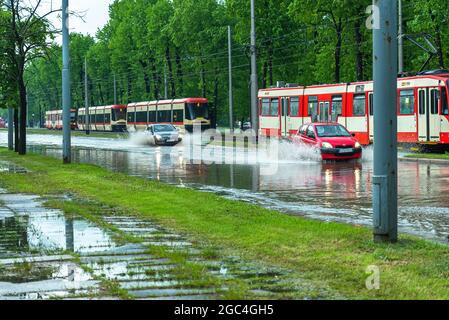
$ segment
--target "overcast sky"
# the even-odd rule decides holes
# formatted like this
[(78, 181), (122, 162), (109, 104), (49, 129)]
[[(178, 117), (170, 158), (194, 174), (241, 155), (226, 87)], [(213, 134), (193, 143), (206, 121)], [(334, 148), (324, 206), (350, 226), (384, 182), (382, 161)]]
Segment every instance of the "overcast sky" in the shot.
[[(69, 10), (82, 13), (83, 19), (76, 17), (70, 17), (70, 32), (78, 32), (94, 36), (98, 29), (104, 26), (108, 22), (109, 16), (109, 5), (115, 0), (69, 0)], [(52, 8), (60, 8), (62, 0), (43, 0), (40, 11), (45, 12)], [(60, 18), (55, 14), (51, 19), (55, 26), (59, 27), (61, 24)], [(56, 40), (60, 43), (60, 39)]]

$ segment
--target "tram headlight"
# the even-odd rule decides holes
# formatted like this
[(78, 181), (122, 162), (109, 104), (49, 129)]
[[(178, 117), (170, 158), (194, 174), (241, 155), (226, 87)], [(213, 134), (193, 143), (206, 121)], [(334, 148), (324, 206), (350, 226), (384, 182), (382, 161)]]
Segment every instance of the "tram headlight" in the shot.
[(322, 148), (325, 149), (332, 149), (333, 147), (330, 143), (326, 142), (323, 142), (322, 144)]
[(358, 142), (355, 143), (355, 148), (358, 149), (362, 148), (361, 144)]

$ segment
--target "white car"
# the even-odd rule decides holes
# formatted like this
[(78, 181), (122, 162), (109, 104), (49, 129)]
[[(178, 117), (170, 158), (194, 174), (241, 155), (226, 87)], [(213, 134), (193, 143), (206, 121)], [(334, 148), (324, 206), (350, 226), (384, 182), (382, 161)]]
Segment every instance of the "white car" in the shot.
[(145, 133), (149, 138), (149, 142), (155, 145), (172, 146), (176, 145), (182, 141), (182, 137), (176, 127), (170, 124), (152, 124), (147, 127)]

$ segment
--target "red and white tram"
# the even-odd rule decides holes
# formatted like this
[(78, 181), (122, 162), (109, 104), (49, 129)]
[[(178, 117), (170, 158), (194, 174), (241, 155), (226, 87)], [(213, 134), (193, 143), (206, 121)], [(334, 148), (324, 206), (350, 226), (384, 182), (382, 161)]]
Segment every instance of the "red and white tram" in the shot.
[[(259, 91), (260, 122), (260, 134), (266, 136), (274, 133), (280, 137), (287, 137), (295, 134), (300, 126), (305, 123), (316, 122), (337, 122), (345, 126), (362, 144), (367, 145), (373, 142), (373, 81), (341, 84), (321, 85), (303, 87), (287, 85), (269, 89), (263, 89)], [(435, 71), (398, 79), (398, 101), (397, 105), (398, 123), (398, 142), (449, 146), (449, 110), (448, 97), (449, 71)]]
[[(45, 115), (45, 127), (50, 130), (62, 130), (63, 128), (63, 111), (61, 110), (55, 110), (53, 111), (47, 111)], [(71, 108), (70, 113), (70, 121), (71, 129), (74, 130), (77, 128), (76, 116), (76, 110)]]
[(172, 124), (182, 131), (187, 131), (192, 132), (194, 125), (199, 125), (203, 130), (210, 128), (211, 123), (209, 117), (208, 104), (208, 100), (204, 98), (187, 98), (185, 99), (165, 100), (157, 101), (133, 103), (128, 104), (127, 119), (127, 125), (128, 131), (144, 131), (150, 124), (159, 123), (168, 123)]
[(112, 105), (108, 106), (90, 107), (88, 111), (89, 113), (89, 119), (87, 118), (86, 109), (84, 108), (79, 109), (78, 114), (78, 126), (79, 130), (86, 130), (89, 124), (89, 130), (96, 131), (105, 131), (122, 132), (126, 131), (126, 121), (127, 105)]

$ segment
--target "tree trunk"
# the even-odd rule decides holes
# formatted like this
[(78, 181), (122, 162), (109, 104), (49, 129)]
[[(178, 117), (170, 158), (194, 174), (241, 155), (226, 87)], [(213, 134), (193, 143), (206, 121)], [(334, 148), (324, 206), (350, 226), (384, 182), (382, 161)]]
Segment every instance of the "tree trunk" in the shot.
[(267, 88), (267, 71), (268, 65), (266, 61), (265, 61), (263, 65), (262, 72), (262, 88)]
[(438, 53), (439, 67), (442, 69), (446, 68), (445, 67), (444, 56), (443, 52), (442, 45), (441, 31), (439, 26), (437, 24), (436, 27), (436, 42)]
[(210, 117), (211, 123), (211, 127), (212, 129), (216, 129), (217, 127), (217, 108), (219, 101), (218, 92), (219, 94), (219, 78), (218, 80), (219, 71), (217, 67), (215, 69), (214, 92), (214, 102), (212, 108)]
[(442, 42), (440, 26), (435, 16), (429, 8), (429, 11), (430, 17), (434, 26), (435, 33), (436, 37), (437, 55), (438, 55), (439, 67), (444, 70), (444, 58), (442, 46)]
[(201, 79), (202, 93), (202, 97), (205, 98), (207, 97), (207, 88), (205, 72), (205, 63), (203, 59), (201, 58), (200, 62), (201, 64)]
[(183, 81), (183, 72), (181, 59), (178, 48), (177, 47), (175, 53), (176, 57), (177, 75), (179, 85), (178, 90), (180, 97), (184, 94)]
[(150, 78), (147, 72), (147, 69), (148, 65), (145, 61), (141, 60), (139, 61), (142, 67), (143, 71), (144, 80), (145, 84), (145, 88), (147, 96), (150, 97), (151, 89), (151, 83)]
[(272, 42), (271, 40), (269, 44), (268, 55), (268, 64), (269, 82), (270, 86), (273, 86), (274, 82), (273, 75), (273, 47)]
[(151, 58), (150, 60), (152, 72), (153, 81), (154, 85), (154, 96), (155, 100), (159, 100), (160, 98), (160, 85), (161, 81), (157, 71), (156, 62), (154, 58)]
[(27, 97), (26, 88), (23, 77), (23, 73), (21, 73), (18, 78), (19, 98), (20, 111), (19, 124), (19, 146), (18, 151), (19, 155), (26, 155), (26, 131), (27, 109)]
[(337, 41), (335, 49), (335, 81), (336, 83), (340, 83), (341, 56), (342, 36), (342, 24), (340, 20), (336, 26), (337, 37)]
[(173, 67), (171, 59), (170, 48), (167, 44), (166, 49), (166, 53), (165, 51), (167, 65), (168, 67), (168, 79), (170, 84), (171, 94), (171, 98), (175, 99), (176, 97), (176, 90), (175, 83), (173, 77)]
[(356, 80), (359, 81), (363, 81), (364, 79), (363, 55), (362, 42), (363, 42), (362, 37), (360, 21), (359, 20), (355, 20), (354, 25), (356, 48)]
[(98, 85), (99, 97), (101, 106), (102, 105), (106, 104), (105, 103), (103, 92), (102, 87), (100, 82)]
[(18, 117), (19, 110), (17, 109), (14, 110), (14, 115), (13, 119), (14, 123), (14, 150), (15, 152), (19, 152), (19, 115)]
[(129, 103), (131, 101), (132, 91), (132, 79), (130, 74), (128, 72), (127, 81), (127, 102)]

